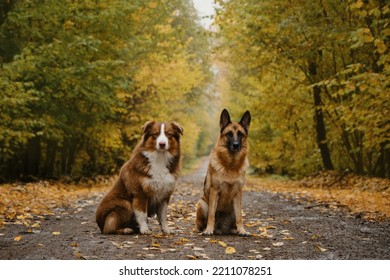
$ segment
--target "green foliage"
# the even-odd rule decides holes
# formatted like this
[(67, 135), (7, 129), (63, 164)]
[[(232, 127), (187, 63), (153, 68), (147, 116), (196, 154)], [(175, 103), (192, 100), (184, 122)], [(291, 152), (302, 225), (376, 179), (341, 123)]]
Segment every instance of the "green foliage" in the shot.
[(184, 139), (184, 152), (189, 159), (195, 157), (203, 120), (207, 119), (207, 112), (196, 118), (197, 108), (203, 108), (208, 99), (203, 90), (210, 76), (207, 65), (208, 43), (201, 27), (195, 24), (196, 16), (193, 7), (183, 0), (130, 1), (116, 0), (92, 1), (43, 1), (33, 0), (12, 2), (0, 25), (0, 47), (0, 56), (3, 63), (0, 69), (0, 120), (0, 175), (5, 179), (25, 177), (79, 176), (112, 173), (126, 160), (139, 137), (141, 124), (151, 119), (180, 121), (188, 133)]

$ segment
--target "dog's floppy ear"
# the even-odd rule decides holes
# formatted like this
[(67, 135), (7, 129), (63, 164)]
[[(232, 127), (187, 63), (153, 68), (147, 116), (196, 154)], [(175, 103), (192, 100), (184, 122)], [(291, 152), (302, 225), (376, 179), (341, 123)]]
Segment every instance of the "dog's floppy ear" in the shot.
[(142, 134), (144, 134), (152, 127), (155, 122), (156, 121), (150, 121), (146, 122), (141, 128), (142, 130)]
[(242, 117), (239, 123), (243, 126), (246, 131), (247, 133), (250, 125), (251, 120), (251, 116), (249, 111), (246, 111)]
[(181, 125), (176, 122), (172, 121), (174, 122), (171, 122), (173, 127), (176, 131), (182, 135), (183, 135), (184, 130)]
[(221, 133), (225, 127), (231, 123), (230, 115), (229, 114), (227, 110), (225, 109), (223, 109), (223, 110), (220, 117), (220, 125)]

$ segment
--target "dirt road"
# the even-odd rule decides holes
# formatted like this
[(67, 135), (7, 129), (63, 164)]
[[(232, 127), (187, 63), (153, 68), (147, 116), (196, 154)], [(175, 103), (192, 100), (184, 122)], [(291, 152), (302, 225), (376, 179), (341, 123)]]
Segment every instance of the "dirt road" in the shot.
[[(297, 201), (277, 193), (263, 192), (245, 192), (243, 200), (245, 228), (255, 235), (250, 237), (228, 236), (216, 236), (206, 237), (198, 234), (194, 229), (195, 205), (201, 194), (207, 162), (204, 162), (197, 170), (180, 178), (170, 204), (169, 221), (176, 234), (167, 236), (162, 235), (155, 218), (148, 219), (154, 234), (149, 236), (135, 235), (121, 236), (101, 234), (94, 220), (95, 209), (103, 194), (76, 203), (74, 207), (66, 209), (57, 209), (55, 215), (46, 217), (38, 229), (26, 233), (26, 226), (8, 224), (5, 228), (0, 230), (0, 259), (390, 259), (390, 226), (388, 222), (380, 223), (366, 221), (343, 210), (331, 210), (319, 207), (307, 208), (304, 199)], [(19, 241), (14, 239), (20, 235)]]

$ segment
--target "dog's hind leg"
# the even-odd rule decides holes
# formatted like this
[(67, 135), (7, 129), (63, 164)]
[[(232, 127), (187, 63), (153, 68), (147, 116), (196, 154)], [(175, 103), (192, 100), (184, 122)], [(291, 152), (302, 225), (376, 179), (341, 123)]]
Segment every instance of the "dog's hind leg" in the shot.
[(104, 226), (102, 232), (104, 234), (131, 234), (133, 233), (133, 229), (125, 227), (122, 227), (123, 223), (119, 214), (115, 212), (111, 212), (106, 218)]
[(118, 215), (114, 212), (112, 212), (106, 217), (105, 222), (102, 231), (103, 234), (112, 234), (117, 233), (120, 223)]

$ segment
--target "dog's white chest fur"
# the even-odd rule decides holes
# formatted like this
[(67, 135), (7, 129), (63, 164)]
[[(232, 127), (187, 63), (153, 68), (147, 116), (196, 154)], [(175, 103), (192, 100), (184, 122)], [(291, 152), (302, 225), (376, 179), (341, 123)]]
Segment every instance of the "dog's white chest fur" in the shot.
[(168, 152), (152, 151), (154, 152), (145, 152), (143, 153), (149, 160), (151, 168), (150, 169), (149, 174), (151, 178), (146, 179), (145, 182), (149, 187), (155, 196), (163, 198), (172, 193), (174, 189), (175, 185), (175, 178), (169, 171), (168, 166), (172, 157)]

